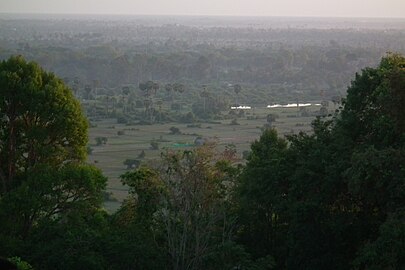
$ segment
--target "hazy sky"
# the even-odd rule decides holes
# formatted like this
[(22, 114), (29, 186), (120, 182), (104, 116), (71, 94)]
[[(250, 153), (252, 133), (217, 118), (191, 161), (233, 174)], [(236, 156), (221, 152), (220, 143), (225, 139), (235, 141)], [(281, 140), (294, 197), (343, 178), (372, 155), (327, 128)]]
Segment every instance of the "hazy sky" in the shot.
[(396, 17), (405, 18), (405, 0), (0, 0), (0, 13), (73, 13), (96, 14), (140, 14), (163, 15), (232, 15), (255, 16), (321, 16), (344, 17)]

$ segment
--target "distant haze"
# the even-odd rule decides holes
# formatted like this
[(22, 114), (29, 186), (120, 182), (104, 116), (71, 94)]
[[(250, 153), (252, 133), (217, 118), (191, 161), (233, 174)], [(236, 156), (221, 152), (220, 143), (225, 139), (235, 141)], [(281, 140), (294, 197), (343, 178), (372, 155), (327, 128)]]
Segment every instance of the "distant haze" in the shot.
[(0, 13), (42, 13), (53, 14), (57, 13), (68, 14), (118, 14), (173, 15), (219, 15), (242, 16), (303, 16), (326, 17), (392, 17), (405, 18), (405, 0), (0, 0)]

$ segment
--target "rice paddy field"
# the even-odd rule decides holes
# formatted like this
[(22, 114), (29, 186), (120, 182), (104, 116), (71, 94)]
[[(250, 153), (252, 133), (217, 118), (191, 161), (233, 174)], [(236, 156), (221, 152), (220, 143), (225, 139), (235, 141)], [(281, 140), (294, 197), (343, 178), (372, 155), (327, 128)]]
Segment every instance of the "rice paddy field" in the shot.
[[(272, 125), (278, 131), (279, 135), (297, 133), (301, 131), (311, 132), (311, 123), (316, 116), (301, 117), (298, 108), (268, 108), (264, 107), (247, 110), (244, 117), (238, 118), (236, 123), (232, 123), (232, 119), (220, 120), (192, 124), (174, 123), (169, 123), (149, 125), (133, 125), (117, 124), (116, 119), (106, 119), (91, 123), (89, 140), (92, 151), (88, 158), (88, 162), (101, 169), (108, 180), (107, 192), (111, 193), (113, 200), (106, 201), (105, 206), (108, 211), (115, 211), (127, 195), (127, 188), (120, 183), (120, 175), (130, 170), (124, 164), (125, 159), (137, 159), (141, 152), (145, 153), (142, 163), (151, 162), (160, 159), (160, 153), (166, 149), (176, 149), (180, 150), (193, 147), (195, 139), (199, 137), (215, 141), (220, 152), (227, 145), (232, 144), (236, 146), (237, 153), (242, 157), (242, 152), (250, 149), (250, 144), (260, 137), (263, 127), (267, 122), (266, 116), (271, 113), (278, 116), (276, 120)], [(103, 137), (107, 138), (106, 144), (96, 145), (96, 137)], [(310, 115), (319, 110), (318, 106), (311, 106), (306, 108)], [(170, 130), (171, 126), (180, 129), (180, 134), (171, 134)], [(151, 149), (151, 141), (156, 141), (159, 145), (159, 149)]]

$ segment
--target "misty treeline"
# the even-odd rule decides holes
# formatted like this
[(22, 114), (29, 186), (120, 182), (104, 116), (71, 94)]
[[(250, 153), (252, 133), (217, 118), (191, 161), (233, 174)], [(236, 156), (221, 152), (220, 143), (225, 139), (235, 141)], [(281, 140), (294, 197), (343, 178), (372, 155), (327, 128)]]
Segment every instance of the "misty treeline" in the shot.
[(162, 151), (161, 160), (149, 166), (142, 166), (121, 176), (121, 182), (129, 188), (129, 195), (115, 214), (108, 214), (102, 207), (102, 194), (107, 180), (98, 169), (86, 164), (87, 122), (77, 101), (68, 87), (54, 75), (43, 70), (40, 66), (21, 57), (14, 57), (0, 63), (0, 182), (0, 255), (25, 261), (37, 269), (402, 269), (405, 265), (405, 117), (405, 57), (391, 53), (383, 58), (378, 67), (365, 69), (353, 79), (342, 108), (331, 118), (319, 118), (313, 122), (313, 133), (279, 137), (275, 129), (267, 129), (252, 146), (245, 165), (236, 162), (234, 149), (230, 147), (220, 152), (211, 144), (183, 151)]
[[(176, 98), (181, 101), (186, 101), (193, 97), (198, 97), (202, 89), (201, 85), (209, 85), (216, 95), (233, 100), (230, 93), (227, 89), (229, 85), (241, 84), (246, 91), (238, 100), (242, 103), (260, 103), (264, 100), (275, 102), (296, 100), (297, 96), (310, 100), (318, 100), (322, 98), (320, 92), (329, 99), (334, 96), (343, 96), (353, 74), (366, 66), (375, 66), (386, 51), (405, 52), (404, 43), (405, 33), (401, 27), (392, 29), (344, 28), (334, 28), (333, 19), (329, 29), (319, 29), (316, 20), (303, 29), (285, 27), (277, 28), (277, 21), (271, 22), (276, 26), (240, 27), (237, 21), (230, 20), (227, 27), (215, 27), (215, 19), (207, 20), (207, 25), (186, 26), (166, 20), (149, 18), (138, 21), (114, 18), (104, 21), (72, 17), (68, 19), (2, 19), (0, 31), (0, 58), (5, 59), (12, 54), (20, 54), (54, 72), (64, 79), (66, 83), (82, 92), (86, 89), (97, 89), (102, 93), (112, 96), (120, 94), (120, 88), (127, 86), (137, 88), (140, 83), (151, 80), (163, 85), (170, 83), (182, 83), (187, 90), (185, 94)], [(199, 23), (198, 19), (190, 21), (194, 23)]]

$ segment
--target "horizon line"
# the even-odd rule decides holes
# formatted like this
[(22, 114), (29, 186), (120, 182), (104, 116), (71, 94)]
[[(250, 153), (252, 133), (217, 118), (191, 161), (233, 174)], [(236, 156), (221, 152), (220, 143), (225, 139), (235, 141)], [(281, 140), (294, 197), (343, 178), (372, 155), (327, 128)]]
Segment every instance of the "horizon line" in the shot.
[(240, 15), (232, 14), (234, 15), (227, 14), (223, 15), (219, 14), (150, 14), (128, 13), (70, 13), (56, 12), (52, 13), (42, 12), (0, 12), (0, 15), (33, 15), (70, 16), (137, 16), (150, 17), (154, 16), (161, 17), (230, 17), (261, 18), (319, 18), (326, 19), (324, 18), (335, 19), (400, 19), (405, 20), (405, 16), (403, 17), (398, 17), (368, 16), (356, 16), (358, 17), (350, 16), (336, 16), (308, 15)]

